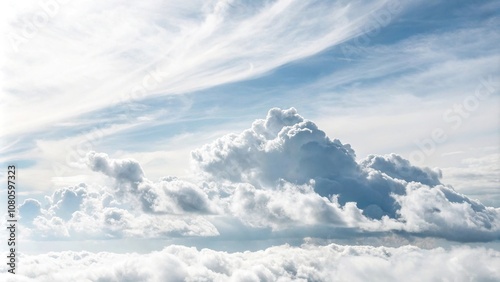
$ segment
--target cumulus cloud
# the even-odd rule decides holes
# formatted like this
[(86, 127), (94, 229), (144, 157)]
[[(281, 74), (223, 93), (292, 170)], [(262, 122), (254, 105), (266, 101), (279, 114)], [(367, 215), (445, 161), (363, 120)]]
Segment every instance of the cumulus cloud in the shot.
[(231, 200), (231, 212), (235, 215), (251, 225), (259, 227), (265, 227), (270, 226), (276, 229), (286, 226), (293, 225), (310, 225), (320, 223), (326, 224), (331, 223), (343, 225), (344, 221), (340, 207), (335, 203), (333, 203), (311, 191), (310, 186), (298, 186), (286, 184), (275, 191), (257, 189), (253, 186), (249, 184), (241, 184), (236, 188)]
[(144, 173), (140, 165), (136, 161), (129, 159), (118, 160), (114, 159), (110, 159), (107, 154), (101, 153), (91, 152), (87, 154), (87, 163), (90, 168), (95, 171), (100, 172), (115, 179), (120, 182), (127, 182), (134, 183), (141, 182), (144, 177)]
[(349, 145), (344, 145), (338, 140), (330, 140), (313, 122), (305, 120), (294, 109), (282, 110), (276, 108), (270, 110), (265, 120), (258, 120), (253, 123), (251, 128), (239, 134), (233, 134), (225, 136), (212, 143), (194, 151), (192, 155), (199, 168), (215, 179), (222, 179), (234, 182), (247, 182), (258, 186), (273, 185), (281, 179), (300, 184), (304, 184), (312, 178), (342, 178), (357, 177), (357, 165), (354, 158), (354, 152)]
[[(73, 237), (77, 234), (103, 234), (107, 237), (203, 236), (220, 234), (216, 225), (226, 228), (220, 221), (232, 222), (236, 220), (260, 233), (261, 228), (277, 231), (311, 230), (306, 236), (315, 236), (318, 225), (338, 230), (345, 228), (362, 232), (403, 232), (424, 236), (431, 236), (460, 241), (486, 241), (500, 239), (500, 209), (486, 206), (455, 191), (451, 186), (441, 183), (442, 172), (438, 169), (416, 167), (399, 155), (371, 156), (358, 162), (351, 146), (336, 139), (331, 139), (311, 121), (305, 119), (293, 108), (286, 110), (274, 108), (269, 111), (265, 119), (256, 120), (250, 128), (238, 134), (226, 135), (192, 152), (195, 169), (202, 177), (192, 182), (166, 176), (156, 181), (147, 179), (139, 163), (131, 159), (114, 159), (103, 153), (89, 152), (84, 160), (88, 167), (115, 180), (111, 187), (90, 188), (84, 184), (59, 190), (47, 198), (48, 206), (42, 209), (35, 200), (28, 200), (21, 207), (21, 216), (29, 221), (27, 225), (38, 235), (49, 237), (59, 234), (63, 237)], [(85, 229), (86, 225), (94, 227)]]
[[(306, 243), (299, 247), (292, 247), (288, 245), (281, 245), (254, 252), (232, 253), (174, 245), (167, 247), (160, 251), (146, 254), (125, 254), (78, 252), (71, 251), (38, 255), (21, 255), (23, 266), (16, 275), (15, 281), (330, 281), (334, 277), (340, 281), (435, 281), (446, 279), (452, 281), (495, 281), (500, 279), (500, 252), (491, 249), (479, 248), (458, 247), (447, 250), (440, 248), (426, 250), (411, 246), (404, 246), (399, 248), (360, 246), (347, 246), (332, 244), (324, 246), (313, 245)], [(5, 281), (12, 281), (12, 275), (5, 271), (6, 266), (2, 264), (0, 277)]]
[(107, 154), (101, 153), (91, 152), (86, 155), (86, 162), (89, 167), (96, 172), (100, 172), (116, 180), (115, 194), (133, 202), (138, 200), (145, 212), (158, 213), (171, 213), (198, 212), (205, 213), (211, 210), (207, 195), (202, 190), (192, 183), (180, 180), (175, 177), (162, 177), (159, 182), (153, 182), (145, 178), (142, 168), (137, 161), (130, 159), (121, 160), (119, 159), (110, 159)]
[(51, 197), (46, 197), (49, 203), (50, 207), (48, 212), (66, 220), (70, 219), (73, 213), (79, 210), (87, 193), (86, 185), (83, 183), (79, 185), (74, 187), (68, 187), (65, 189), (61, 189), (57, 190), (53, 193)]
[(197, 186), (189, 182), (180, 180), (174, 177), (163, 177), (159, 182), (155, 183), (149, 181), (142, 183), (139, 187), (142, 194), (141, 199), (144, 207), (148, 210), (159, 213), (173, 213), (178, 214), (187, 212), (204, 213), (210, 212), (212, 208), (207, 195)]
[[(500, 209), (487, 207), (458, 193), (450, 186), (444, 186), (440, 181), (442, 175), (439, 169), (422, 168), (411, 165), (409, 161), (395, 154), (384, 156), (370, 156), (358, 163), (352, 148), (336, 139), (331, 140), (312, 122), (301, 117), (294, 108), (283, 110), (275, 108), (269, 111), (265, 119), (255, 121), (250, 128), (239, 134), (227, 135), (194, 151), (192, 155), (196, 166), (209, 181), (220, 183), (232, 183), (232, 190), (222, 185), (213, 185), (221, 190), (220, 195), (230, 194), (231, 211), (250, 225), (277, 227), (286, 226), (293, 222), (297, 224), (332, 223), (374, 231), (396, 230), (446, 238), (459, 241), (492, 240), (500, 238)], [(283, 189), (283, 182), (288, 187), (294, 188)]]
[(24, 222), (32, 222), (34, 218), (41, 214), (41, 204), (38, 200), (32, 199), (26, 199), (19, 207), (19, 212), (20, 216)]
[(380, 171), (388, 175), (393, 178), (400, 179), (410, 182), (418, 182), (427, 185), (432, 186), (440, 184), (440, 179), (443, 175), (439, 169), (433, 170), (426, 168), (422, 168), (411, 165), (409, 161), (396, 154), (388, 154), (390, 155), (382, 156), (370, 155), (360, 164), (367, 168), (372, 168)]
[(498, 208), (486, 207), (477, 201), (472, 200), (458, 193), (451, 188), (442, 185), (435, 187), (431, 187), (418, 183), (413, 182), (407, 185), (406, 195), (394, 196), (401, 207), (399, 211), (400, 221), (405, 223), (403, 228), (408, 231), (443, 237), (448, 239), (462, 241), (486, 241), (500, 239), (500, 214)]
[(253, 123), (252, 127), (238, 135), (228, 135), (193, 152), (193, 157), (200, 170), (204, 171), (207, 176), (215, 181), (246, 182), (263, 189), (275, 186), (281, 180), (300, 185), (315, 180), (314, 191), (321, 196), (326, 197), (337, 196), (340, 203), (344, 205), (348, 202), (356, 202), (359, 208), (366, 209), (365, 214), (374, 218), (379, 218), (384, 215), (396, 216), (395, 200), (389, 196), (392, 192), (400, 194), (404, 192), (404, 185), (400, 182), (382, 179), (379, 171), (367, 171), (356, 163), (354, 150), (347, 144), (343, 144), (337, 139), (332, 140), (312, 122), (304, 119), (292, 108), (288, 110), (281, 110), (276, 108), (270, 110), (265, 120), (258, 120)]
[(115, 180), (113, 185), (101, 187), (91, 187), (83, 183), (73, 187), (67, 187), (57, 190), (50, 196), (45, 197), (47, 202), (45, 206), (33, 199), (26, 200), (20, 207), (24, 236), (39, 239), (75, 239), (135, 237), (144, 238), (188, 236), (214, 236), (219, 234), (216, 227), (200, 214), (212, 213), (214, 209), (207, 196), (199, 187), (189, 182), (183, 181), (173, 177), (164, 177), (156, 182), (147, 179), (139, 163), (131, 159), (113, 159), (103, 153), (89, 152), (84, 160), (90, 169), (108, 176)]
[[(133, 237), (138, 238), (149, 238), (187, 236), (213, 236), (218, 235), (217, 229), (205, 218), (190, 214), (169, 214), (147, 213), (141, 208), (136, 208), (134, 204), (126, 201), (122, 201), (113, 194), (112, 189), (90, 187), (84, 184), (73, 187), (68, 187), (56, 190), (51, 196), (46, 197), (47, 203), (44, 207), (36, 200), (26, 200), (20, 207), (21, 221), (23, 236), (29, 238), (46, 240), (57, 239), (96, 239)], [(190, 193), (185, 196), (181, 197), (185, 202), (189, 202)]]

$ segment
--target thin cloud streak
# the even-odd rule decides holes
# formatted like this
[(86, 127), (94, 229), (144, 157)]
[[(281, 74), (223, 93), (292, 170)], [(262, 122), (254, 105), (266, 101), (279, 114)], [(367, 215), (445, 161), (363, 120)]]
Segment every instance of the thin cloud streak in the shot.
[[(5, 110), (8, 117), (21, 121), (14, 126), (7, 124), (3, 132), (3, 136), (27, 132), (91, 111), (114, 105), (116, 101), (127, 100), (132, 96), (169, 95), (182, 93), (257, 76), (286, 63), (314, 54), (334, 45), (359, 35), (359, 30), (369, 19), (369, 15), (388, 1), (359, 1), (345, 5), (338, 3), (324, 3), (316, 7), (300, 1), (279, 1), (263, 4), (251, 14), (240, 18), (231, 15), (231, 6), (220, 4), (200, 17), (186, 16), (177, 10), (167, 10), (168, 5), (159, 8), (157, 3), (150, 4), (119, 5), (112, 11), (105, 7), (74, 2), (64, 7), (51, 23), (18, 54), (8, 60), (5, 74), (8, 79)], [(165, 16), (149, 18), (152, 9), (164, 11)], [(89, 13), (75, 18), (69, 17), (80, 8)], [(13, 25), (12, 32), (20, 32), (21, 26)], [(131, 20), (134, 25), (125, 23), (123, 19)], [(199, 10), (192, 10), (193, 14), (201, 15)], [(172, 26), (164, 20), (172, 18)], [(150, 87), (144, 87), (145, 79)], [(120, 42), (117, 50), (116, 42)]]

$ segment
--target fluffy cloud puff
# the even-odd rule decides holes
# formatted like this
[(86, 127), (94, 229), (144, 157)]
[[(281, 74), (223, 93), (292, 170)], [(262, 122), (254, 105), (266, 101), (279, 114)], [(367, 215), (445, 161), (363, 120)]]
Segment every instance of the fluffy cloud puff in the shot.
[(212, 214), (214, 209), (206, 194), (197, 185), (171, 177), (164, 177), (156, 182), (147, 179), (139, 163), (131, 159), (111, 159), (104, 153), (89, 152), (86, 157), (85, 162), (92, 170), (105, 174), (115, 180), (114, 185), (107, 187), (90, 187), (83, 183), (73, 187), (66, 187), (55, 191), (51, 196), (47, 196), (45, 206), (33, 199), (26, 200), (19, 208), (22, 221), (24, 236), (39, 239), (78, 239), (135, 237), (144, 238), (190, 236), (215, 236), (219, 234), (215, 226), (200, 214)]
[[(343, 144), (338, 139), (330, 140), (314, 123), (303, 118), (294, 109), (282, 110), (274, 108), (270, 110), (265, 120), (258, 120), (253, 123), (252, 127), (238, 135), (234, 134), (226, 136), (191, 153), (198, 167), (205, 172), (207, 177), (216, 181), (227, 180), (225, 181), (250, 183), (258, 188), (265, 189), (275, 186), (281, 180), (300, 185), (315, 180), (314, 191), (322, 197), (330, 197), (336, 194), (340, 203), (355, 202), (359, 208), (366, 209), (365, 214), (374, 218), (379, 218), (386, 214), (395, 218), (397, 209), (395, 201), (390, 195), (391, 193), (402, 194), (405, 189), (403, 184), (396, 181), (382, 179), (382, 176), (370, 176), (370, 171), (357, 164), (354, 152), (350, 146)], [(391, 160), (387, 160), (386, 164), (391, 164)]]
[(87, 154), (87, 164), (92, 170), (100, 172), (115, 179), (119, 182), (137, 183), (142, 181), (144, 177), (143, 171), (140, 165), (136, 161), (129, 159), (118, 160), (114, 159), (110, 159), (107, 155), (102, 153), (91, 152)]
[(114, 192), (116, 195), (133, 202), (138, 199), (142, 207), (145, 212), (160, 213), (177, 213), (192, 212), (205, 213), (210, 212), (211, 208), (206, 195), (201, 189), (191, 183), (180, 180), (174, 177), (163, 177), (160, 181), (155, 183), (145, 178), (143, 171), (139, 163), (134, 160), (128, 159), (124, 160), (110, 159), (106, 154), (102, 153), (91, 152), (87, 154), (86, 163), (93, 170), (104, 174), (116, 180), (116, 186)]
[[(74, 187), (68, 187), (57, 190), (50, 196), (46, 197), (48, 203), (44, 206), (36, 200), (26, 200), (19, 208), (21, 219), (23, 237), (30, 237), (36, 239), (88, 239), (119, 238), (128, 237), (149, 238), (174, 236), (213, 236), (218, 235), (217, 229), (203, 217), (193, 214), (169, 214), (147, 213), (141, 208), (136, 208), (133, 203), (121, 201), (109, 190), (105, 188), (88, 187), (85, 183)], [(191, 194), (187, 194), (188, 199), (184, 202), (189, 202)], [(177, 207), (176, 203), (172, 202), (172, 207)], [(171, 190), (179, 192), (180, 188)], [(181, 200), (185, 200), (182, 195)]]
[(228, 180), (232, 182), (247, 182), (259, 187), (273, 185), (281, 179), (294, 183), (301, 184), (307, 183), (310, 179), (319, 178), (340, 179), (357, 178), (359, 173), (354, 157), (354, 152), (349, 145), (344, 145), (338, 140), (330, 140), (313, 122), (305, 120), (294, 109), (282, 110), (274, 108), (270, 110), (265, 120), (258, 120), (253, 123), (251, 128), (239, 134), (231, 134), (223, 137), (214, 142), (194, 151), (192, 155), (199, 168), (209, 176), (217, 180)]
[(360, 210), (355, 207), (354, 203), (349, 203), (342, 207), (340, 206), (335, 198), (329, 199), (322, 197), (313, 191), (310, 185), (295, 186), (288, 183), (283, 183), (274, 190), (269, 190), (257, 189), (253, 186), (249, 184), (241, 184), (237, 186), (230, 201), (230, 212), (251, 226), (260, 227), (270, 227), (275, 230), (279, 229), (318, 225), (347, 226), (358, 226), (362, 223), (370, 221), (362, 215)]
[(437, 169), (433, 170), (426, 168), (422, 168), (411, 165), (409, 161), (395, 154), (391, 154), (384, 156), (379, 156), (371, 155), (361, 162), (361, 166), (365, 168), (372, 168), (388, 175), (393, 178), (405, 180), (407, 182), (418, 182), (426, 185), (433, 186), (441, 184), (440, 179), (442, 175), (441, 171)]
[(163, 281), (331, 281), (332, 277), (340, 281), (436, 281), (440, 280), (459, 281), (500, 281), (500, 252), (489, 249), (460, 247), (447, 250), (440, 248), (427, 250), (411, 246), (405, 246), (397, 248), (362, 246), (345, 246), (333, 244), (324, 246), (305, 244), (299, 247), (292, 247), (288, 245), (277, 246), (256, 252), (228, 253), (206, 249), (198, 250), (190, 247), (171, 245), (161, 251), (144, 254), (126, 254), (75, 252), (64, 252), (30, 256), (20, 254), (22, 265), (15, 277), (6, 272), (6, 265), (0, 266), (2, 281)]
[(418, 183), (413, 182), (407, 185), (406, 194), (395, 196), (396, 200), (400, 205), (398, 222), (404, 222), (402, 229), (410, 232), (421, 233), (424, 235), (439, 236), (452, 240), (463, 241), (487, 241), (500, 239), (500, 217), (498, 208), (486, 207), (477, 201), (472, 200), (463, 195), (459, 194), (451, 188), (441, 185), (435, 187), (431, 187)]

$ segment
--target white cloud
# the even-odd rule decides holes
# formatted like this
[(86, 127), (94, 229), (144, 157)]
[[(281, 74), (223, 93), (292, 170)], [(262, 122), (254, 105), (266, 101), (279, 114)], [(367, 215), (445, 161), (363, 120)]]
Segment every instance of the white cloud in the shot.
[(204, 213), (212, 211), (207, 197), (200, 188), (188, 182), (180, 180), (175, 177), (167, 177), (161, 178), (159, 182), (155, 183), (145, 178), (142, 168), (137, 161), (129, 159), (124, 159), (120, 160), (110, 159), (106, 154), (100, 153), (90, 152), (86, 158), (87, 165), (93, 170), (104, 174), (116, 180), (116, 185), (115, 194), (119, 196), (134, 202), (138, 199), (144, 211), (156, 213), (167, 213), (200, 212)]
[(106, 154), (100, 153), (90, 152), (87, 156), (88, 161), (87, 162), (88, 166), (94, 171), (101, 172), (106, 175), (115, 179), (120, 183), (127, 182), (136, 185), (143, 180), (144, 176), (144, 172), (140, 166), (136, 161), (127, 159), (123, 160), (111, 160)]
[(479, 202), (458, 193), (450, 187), (440, 185), (432, 188), (427, 186), (415, 183), (410, 183), (406, 189), (406, 194), (402, 196), (395, 196), (396, 200), (401, 206), (399, 213), (401, 217), (400, 221), (405, 223), (404, 230), (411, 232), (420, 232), (426, 235), (435, 235), (452, 240), (465, 241), (483, 241), (496, 240), (500, 239), (500, 208), (486, 207)]
[(382, 156), (370, 155), (360, 164), (367, 168), (372, 168), (383, 172), (393, 178), (401, 179), (407, 182), (418, 182), (423, 184), (432, 186), (440, 184), (440, 179), (442, 175), (441, 171), (437, 169), (436, 170), (432, 170), (426, 167), (422, 168), (411, 165), (409, 161), (396, 154), (389, 154), (391, 155)]
[(364, 222), (370, 221), (365, 218), (352, 202), (347, 204), (342, 208), (335, 199), (330, 200), (326, 197), (322, 197), (313, 191), (312, 187), (308, 185), (296, 186), (289, 183), (284, 183), (274, 190), (267, 190), (257, 189), (251, 185), (247, 184), (238, 185), (235, 190), (230, 201), (230, 213), (241, 219), (248, 224), (255, 227), (271, 227), (274, 229), (281, 229), (286, 228), (293, 229), (297, 227), (308, 227), (312, 228), (316, 225), (320, 224), (324, 226), (358, 226)]
[[(193, 160), (200, 178), (188, 181), (166, 176), (155, 182), (147, 179), (139, 163), (131, 159), (113, 159), (102, 153), (90, 152), (83, 161), (93, 170), (104, 174), (115, 181), (107, 187), (88, 187), (84, 184), (58, 190), (48, 199), (49, 205), (37, 211), (37, 203), (31, 200), (21, 205), (22, 217), (35, 219), (27, 224), (31, 233), (45, 238), (60, 237), (74, 238), (86, 233), (90, 236), (123, 237), (203, 236), (220, 234), (215, 222), (237, 220), (250, 227), (257, 233), (270, 227), (274, 231), (309, 229), (305, 236), (314, 236), (320, 226), (334, 230), (344, 228), (367, 232), (382, 232), (399, 231), (424, 236), (432, 236), (458, 241), (489, 241), (500, 239), (500, 208), (488, 207), (457, 192), (450, 186), (444, 186), (441, 182), (442, 173), (439, 169), (419, 168), (396, 154), (381, 156), (372, 155), (358, 163), (353, 148), (336, 139), (332, 140), (311, 121), (305, 119), (292, 108), (287, 110), (272, 108), (265, 119), (256, 120), (251, 127), (239, 134), (229, 134), (192, 152)], [(84, 231), (84, 226), (94, 226)]]
[(304, 120), (294, 109), (282, 110), (275, 108), (270, 110), (265, 120), (258, 120), (253, 123), (251, 128), (238, 135), (234, 134), (225, 136), (212, 143), (206, 145), (192, 153), (193, 157), (200, 169), (216, 179), (224, 179), (233, 182), (248, 182), (257, 186), (266, 185), (274, 185), (281, 179), (302, 184), (315, 177), (353, 177), (357, 174), (354, 153), (349, 145), (344, 145), (338, 140), (331, 141), (313, 122)]
[(41, 203), (38, 201), (34, 199), (27, 199), (21, 204), (19, 209), (19, 213), (22, 214), (22, 220), (26, 222), (31, 222), (36, 217), (41, 214)]
[(462, 241), (493, 240), (500, 238), (500, 209), (487, 207), (441, 184), (441, 171), (437, 169), (421, 168), (414, 166), (398, 155), (370, 156), (359, 164), (355, 160), (355, 154), (351, 147), (343, 144), (338, 140), (330, 140), (313, 122), (303, 119), (294, 109), (282, 110), (274, 108), (270, 110), (265, 120), (256, 120), (250, 128), (239, 134), (227, 135), (193, 152), (193, 157), (199, 169), (203, 171), (207, 179), (216, 183), (235, 183), (227, 187), (220, 185), (213, 185), (224, 200), (226, 194), (233, 194), (229, 200), (232, 212), (251, 225), (283, 228), (293, 223), (310, 225), (331, 223), (373, 231), (398, 230)]
[[(206, 219), (197, 215), (165, 213), (152, 213), (139, 205), (134, 205), (140, 200), (123, 200), (131, 197), (124, 198), (116, 190), (105, 187), (92, 187), (81, 183), (79, 186), (62, 188), (55, 191), (50, 197), (45, 197), (48, 203), (44, 206), (37, 201), (29, 199), (19, 206), (22, 227), (21, 231), (24, 237), (39, 240), (68, 239), (72, 240), (87, 239), (131, 238), (150, 238), (188, 236), (211, 236), (218, 235), (217, 229)], [(190, 188), (180, 187), (170, 188), (177, 200), (163, 199), (164, 202), (170, 200), (175, 212), (185, 211), (178, 207), (183, 204), (187, 208), (196, 209), (207, 208), (196, 201), (198, 195), (193, 193)], [(163, 197), (169, 197), (165, 193)]]
[(494, 281), (500, 279), (500, 271), (497, 266), (500, 262), (500, 252), (490, 249), (480, 248), (458, 247), (447, 250), (440, 248), (426, 250), (411, 246), (405, 246), (398, 248), (362, 246), (345, 246), (333, 244), (324, 246), (319, 246), (306, 243), (299, 247), (292, 247), (288, 245), (277, 246), (254, 252), (232, 253), (220, 252), (208, 249), (198, 249), (175, 245), (169, 246), (160, 251), (146, 254), (125, 254), (78, 252), (71, 251), (30, 256), (21, 254), (20, 260), (22, 264), (15, 277), (5, 271), (6, 265), (0, 266), (2, 273), (0, 277), (5, 281), (195, 281), (331, 281), (332, 276), (341, 281), (434, 281), (439, 280), (462, 281)]

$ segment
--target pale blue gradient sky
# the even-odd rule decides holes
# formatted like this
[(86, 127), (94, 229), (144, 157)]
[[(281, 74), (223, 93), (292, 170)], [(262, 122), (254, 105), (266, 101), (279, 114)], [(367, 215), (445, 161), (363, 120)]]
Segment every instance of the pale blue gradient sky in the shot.
[[(74, 1), (65, 5), (16, 50), (5, 44), (4, 85), (1, 93), (3, 129), (0, 136), (0, 165), (16, 164), (19, 170), (20, 201), (32, 197), (41, 201), (55, 189), (80, 183), (106, 181), (77, 162), (90, 150), (107, 153), (112, 158), (134, 158), (140, 162), (149, 180), (172, 174), (186, 180), (192, 178), (189, 152), (228, 133), (246, 129), (256, 118), (262, 118), (271, 107), (296, 108), (301, 115), (316, 122), (330, 137), (351, 144), (360, 160), (371, 154), (396, 153), (411, 159), (412, 153), (421, 151), (416, 143), (429, 139), (436, 128), (442, 129), (448, 138), (443, 142), (435, 142), (431, 153), (425, 155), (421, 165), (442, 168), (444, 175), (443, 182), (489, 206), (500, 207), (500, 104), (499, 85), (500, 4), (496, 1), (422, 1), (353, 1), (347, 9), (341, 1), (317, 1), (313, 4), (297, 1), (283, 1), (273, 6), (270, 1), (242, 2), (221, 1), (214, 7), (196, 0), (185, 4), (152, 1), (147, 4), (120, 4), (114, 8)], [(459, 123), (443, 120), (443, 114), (466, 101), (484, 81), (488, 81), (489, 96), (463, 115), (451, 113)], [(22, 34), (23, 25), (10, 17), (10, 33)], [(41, 9), (35, 5), (19, 6), (28, 17)]]

